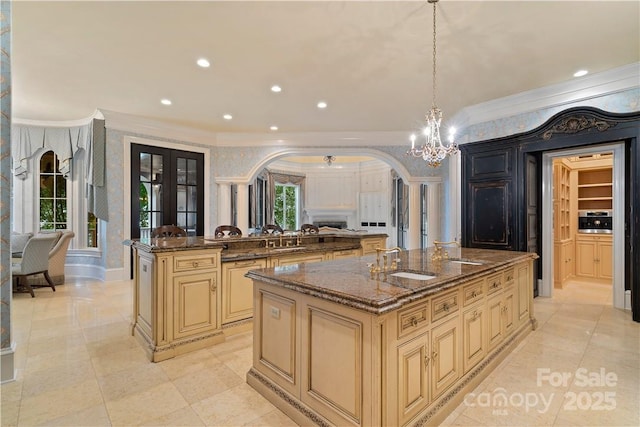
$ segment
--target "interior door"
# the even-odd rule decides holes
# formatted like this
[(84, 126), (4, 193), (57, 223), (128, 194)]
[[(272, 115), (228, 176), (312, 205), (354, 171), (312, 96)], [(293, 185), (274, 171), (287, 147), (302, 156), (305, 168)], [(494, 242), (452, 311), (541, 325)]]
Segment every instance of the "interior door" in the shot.
[(186, 230), (189, 235), (204, 235), (204, 154), (165, 148), (132, 144), (131, 149), (131, 238), (149, 237), (151, 229), (161, 225), (176, 225)]
[[(540, 216), (538, 214), (539, 199), (541, 196), (539, 191), (542, 182), (538, 179), (542, 176), (538, 172), (538, 161), (536, 156), (532, 154), (526, 154), (525, 162), (526, 178), (525, 192), (526, 206), (526, 216), (525, 239), (528, 252), (534, 252), (541, 256), (541, 252), (540, 241), (538, 237), (538, 230), (541, 230)], [(533, 285), (534, 291), (534, 297), (538, 297), (538, 280), (541, 276), (541, 264), (538, 260), (534, 260), (534, 281)]]

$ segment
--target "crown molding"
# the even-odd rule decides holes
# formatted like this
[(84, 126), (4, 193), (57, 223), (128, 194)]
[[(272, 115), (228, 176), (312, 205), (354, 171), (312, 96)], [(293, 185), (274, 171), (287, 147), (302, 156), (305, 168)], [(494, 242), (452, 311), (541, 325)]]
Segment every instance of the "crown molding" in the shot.
[(288, 133), (218, 133), (217, 146), (258, 146), (317, 147), (361, 147), (384, 146), (404, 144), (408, 138), (408, 131), (381, 131), (377, 132), (310, 132)]
[(448, 121), (448, 125), (452, 125), (459, 129), (463, 129), (469, 126), (550, 108), (573, 104), (639, 87), (640, 77), (640, 61), (610, 70), (592, 74), (561, 83), (527, 91), (463, 108)]
[(16, 118), (12, 117), (12, 124), (25, 126), (57, 128), (69, 128), (73, 127), (84, 126), (91, 123), (93, 119), (105, 119), (101, 111), (95, 110), (93, 114), (85, 118), (71, 120), (57, 121), (33, 120)]
[(206, 145), (215, 146), (217, 137), (216, 133), (208, 131), (147, 118), (129, 114), (106, 110), (100, 110), (105, 118), (105, 128), (156, 137), (166, 139), (172, 139), (180, 141)]

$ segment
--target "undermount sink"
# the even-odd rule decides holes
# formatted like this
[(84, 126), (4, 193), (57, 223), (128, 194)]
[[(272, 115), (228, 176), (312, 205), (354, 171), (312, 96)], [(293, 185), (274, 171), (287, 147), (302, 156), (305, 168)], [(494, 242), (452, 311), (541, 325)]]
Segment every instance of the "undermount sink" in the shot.
[(461, 259), (456, 258), (455, 258), (448, 259), (449, 262), (461, 264), (470, 265), (483, 265), (483, 263), (478, 261)]
[(436, 276), (427, 275), (408, 272), (396, 272), (398, 273), (393, 273), (389, 275), (393, 276), (410, 279), (415, 280), (419, 280), (423, 281), (430, 280), (436, 278)]

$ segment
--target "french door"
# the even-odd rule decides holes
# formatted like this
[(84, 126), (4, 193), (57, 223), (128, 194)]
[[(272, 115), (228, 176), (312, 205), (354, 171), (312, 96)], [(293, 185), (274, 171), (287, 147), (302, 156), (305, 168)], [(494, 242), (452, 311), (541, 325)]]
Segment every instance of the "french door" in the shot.
[(204, 230), (204, 154), (136, 144), (131, 144), (131, 238), (149, 237), (151, 230), (160, 225), (176, 225), (186, 230), (189, 236), (203, 236)]

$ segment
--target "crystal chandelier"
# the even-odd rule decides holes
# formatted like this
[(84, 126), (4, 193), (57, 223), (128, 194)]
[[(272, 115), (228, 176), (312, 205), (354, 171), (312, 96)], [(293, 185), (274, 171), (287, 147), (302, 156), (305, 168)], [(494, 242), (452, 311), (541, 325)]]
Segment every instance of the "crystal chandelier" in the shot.
[(421, 146), (416, 147), (416, 135), (412, 134), (410, 138), (411, 142), (411, 149), (406, 153), (415, 157), (421, 157), (429, 166), (436, 167), (444, 160), (447, 155), (452, 155), (457, 154), (459, 150), (453, 139), (453, 133), (450, 134), (448, 143), (443, 145), (440, 134), (440, 126), (442, 119), (442, 111), (436, 105), (436, 4), (439, 0), (426, 0), (433, 5), (433, 93), (432, 108), (425, 117), (427, 124), (423, 132), (425, 140)]

